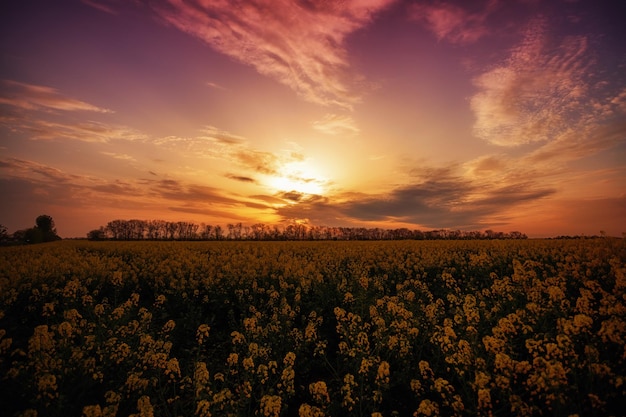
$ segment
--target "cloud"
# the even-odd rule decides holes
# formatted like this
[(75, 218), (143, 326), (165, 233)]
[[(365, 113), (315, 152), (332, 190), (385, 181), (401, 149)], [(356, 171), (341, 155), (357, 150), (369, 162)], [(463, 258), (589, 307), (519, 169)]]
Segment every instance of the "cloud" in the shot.
[(26, 133), (29, 139), (36, 140), (60, 140), (64, 139), (75, 140), (84, 142), (105, 143), (115, 140), (128, 140), (133, 141), (146, 139), (145, 135), (133, 129), (127, 127), (92, 121), (78, 122), (59, 122), (33, 118), (31, 117), (19, 117), (7, 122), (0, 120), (0, 124), (9, 128), (14, 131), (20, 131)]
[(217, 204), (238, 205), (241, 201), (224, 195), (222, 191), (216, 188), (192, 183), (184, 183), (176, 180), (162, 180), (157, 182), (151, 182), (148, 186), (151, 193), (156, 194), (160, 197), (170, 201), (196, 203), (201, 203), (211, 205)]
[(222, 130), (212, 126), (208, 126), (200, 130), (198, 136), (186, 137), (169, 136), (155, 139), (146, 138), (146, 142), (176, 153), (185, 157), (192, 157), (217, 160), (229, 165), (228, 171), (237, 167), (244, 172), (235, 174), (227, 173), (225, 177), (243, 182), (257, 183), (256, 174), (261, 174), (267, 176), (273, 176), (279, 174), (280, 169), (289, 163), (303, 160), (304, 156), (297, 151), (286, 149), (275, 153), (262, 150), (253, 147), (250, 140), (227, 131)]
[(2, 88), (0, 99), (0, 106), (5, 105), (6, 109), (0, 117), (0, 127), (4, 127), (11, 131), (24, 133), (28, 139), (37, 140), (75, 140), (85, 142), (94, 142), (105, 143), (114, 140), (139, 140), (146, 139), (145, 135), (129, 127), (90, 120), (85, 120), (83, 115), (76, 113), (85, 111), (93, 113), (113, 113), (110, 110), (98, 107), (82, 101), (66, 97), (53, 88), (23, 83), (15, 81), (5, 80), (1, 82)]
[(493, 155), (485, 155), (474, 160), (468, 161), (465, 165), (469, 170), (472, 174), (479, 175), (491, 175), (498, 172), (502, 171), (506, 168), (507, 160), (501, 155), (497, 156)]
[(149, 139), (150, 143), (169, 150), (200, 158), (222, 159), (228, 162), (253, 171), (268, 174), (274, 173), (276, 168), (279, 157), (272, 153), (254, 149), (246, 138), (212, 126), (206, 126), (200, 130), (198, 136), (186, 137), (171, 136), (153, 139)]
[(116, 10), (115, 10), (109, 6), (93, 0), (81, 0), (81, 2), (87, 5), (96, 9), (113, 15), (117, 15), (118, 14)]
[(295, 202), (301, 201), (306, 195), (306, 194), (300, 192), (295, 191), (291, 191), (287, 192), (282, 192), (277, 195), (283, 199)]
[(470, 44), (475, 42), (489, 33), (489, 29), (486, 23), (486, 19), (499, 7), (500, 2), (497, 0), (489, 0), (482, 11), (472, 13), (457, 5), (445, 2), (437, 2), (429, 4), (424, 2), (415, 3), (410, 7), (409, 12), (411, 19), (425, 23), (429, 30), (435, 34), (439, 40), (444, 40), (456, 44)]
[(10, 177), (22, 177), (39, 178), (45, 181), (57, 183), (65, 183), (77, 178), (77, 177), (66, 174), (62, 171), (56, 168), (33, 161), (16, 158), (10, 158), (0, 161), (0, 170), (7, 170)]
[(205, 84), (209, 87), (214, 89), (221, 90), (226, 90), (226, 88), (216, 83), (210, 82), (206, 82)]
[(121, 154), (113, 152), (108, 152), (102, 151), (101, 154), (112, 157), (112, 158), (117, 159), (129, 161), (135, 161), (137, 160), (133, 157), (127, 154)]
[(3, 104), (26, 110), (50, 110), (73, 111), (86, 111), (104, 113), (112, 113), (112, 110), (103, 108), (75, 99), (67, 97), (59, 93), (56, 89), (49, 87), (30, 84), (9, 80), (2, 80), (2, 94), (0, 97), (0, 104)]
[(239, 136), (227, 131), (217, 128), (218, 127), (208, 125), (201, 129), (201, 137), (213, 140), (219, 143), (228, 145), (241, 144), (246, 141), (244, 137)]
[(569, 132), (555, 141), (549, 143), (530, 153), (522, 159), (527, 163), (534, 164), (539, 162), (554, 161), (566, 162), (582, 158), (587, 157), (603, 150), (612, 148), (625, 142), (626, 134), (626, 121), (622, 120), (615, 120), (601, 125), (581, 126), (579, 130)]
[(493, 144), (504, 146), (512, 146), (557, 140), (561, 136), (575, 129), (577, 125), (588, 123), (593, 112), (588, 104), (590, 100), (590, 77), (593, 60), (590, 54), (588, 38), (583, 36), (570, 37), (554, 42), (550, 39), (546, 31), (547, 22), (539, 18), (527, 28), (523, 42), (512, 50), (508, 59), (501, 64), (477, 77), (474, 81), (479, 90), (471, 99), (471, 107), (476, 117), (474, 128), (475, 135)]
[(331, 114), (326, 114), (321, 120), (315, 121), (312, 124), (313, 128), (323, 133), (331, 135), (354, 135), (359, 133), (359, 129), (351, 116)]
[(162, 19), (173, 26), (202, 40), (218, 51), (256, 69), (259, 73), (272, 78), (288, 86), (307, 101), (324, 105), (335, 105), (350, 109), (359, 98), (352, 90), (346, 71), (349, 65), (344, 43), (348, 35), (367, 25), (377, 13), (389, 6), (395, 0), (350, 0), (342, 2), (331, 2), (279, 0), (191, 1), (171, 0), (166, 4), (153, 6)]
[[(294, 200), (297, 204), (286, 205), (277, 209), (277, 213), (285, 218), (306, 218), (316, 224), (336, 225), (344, 223), (389, 222), (413, 224), (431, 228), (475, 229), (493, 224), (495, 216), (526, 203), (537, 201), (555, 193), (554, 189), (540, 185), (529, 179), (516, 180), (512, 178), (496, 184), (491, 184), (487, 181), (473, 181), (453, 172), (452, 168), (420, 170), (419, 176), (411, 183), (394, 188), (389, 193), (373, 194), (353, 194), (333, 197), (332, 201), (326, 198), (302, 199)], [(506, 222), (504, 217), (499, 221)]]
[(274, 153), (250, 149), (246, 149), (235, 153), (234, 158), (240, 165), (255, 172), (256, 172), (268, 175), (272, 175), (276, 173), (279, 165), (279, 159)]
[(257, 182), (254, 178), (246, 176), (242, 176), (231, 174), (226, 174), (225, 177), (233, 180), (242, 182), (251, 183), (255, 183)]
[(280, 205), (284, 204), (284, 200), (275, 196), (265, 195), (251, 195), (253, 196), (249, 196), (249, 198), (265, 202), (266, 203), (276, 205)]
[[(164, 209), (171, 207), (186, 207), (185, 211), (195, 210), (199, 212), (220, 210), (225, 211), (251, 205), (262, 206), (253, 200), (259, 199), (227, 195), (223, 190), (192, 182), (169, 178), (163, 179), (154, 178), (144, 179), (106, 179), (72, 174), (51, 166), (33, 161), (14, 158), (0, 160), (0, 180), (7, 188), (6, 200), (13, 200), (19, 195), (19, 201), (31, 204), (42, 204), (60, 207), (86, 208), (96, 206), (100, 208), (126, 208), (140, 211), (147, 208)], [(264, 204), (262, 208), (268, 208)]]

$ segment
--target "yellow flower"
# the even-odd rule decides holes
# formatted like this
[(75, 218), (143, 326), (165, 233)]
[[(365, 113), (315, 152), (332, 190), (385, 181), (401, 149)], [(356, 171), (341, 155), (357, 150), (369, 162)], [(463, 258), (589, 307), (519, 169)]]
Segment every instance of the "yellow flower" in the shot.
[(206, 387), (210, 381), (210, 375), (205, 362), (197, 362), (194, 373), (194, 380), (196, 396), (198, 396)]
[(54, 315), (55, 304), (53, 303), (45, 303), (43, 307), (42, 317), (48, 317)]
[(105, 399), (108, 404), (116, 404), (120, 402), (122, 398), (121, 395), (114, 391), (107, 391), (105, 395)]
[(196, 334), (196, 339), (199, 345), (203, 344), (204, 340), (209, 336), (210, 327), (209, 326), (205, 324), (201, 324), (198, 328)]
[(55, 391), (58, 389), (56, 378), (53, 374), (45, 374), (38, 378), (37, 385), (38, 390), (40, 394), (37, 396), (42, 398), (45, 397), (50, 399), (57, 398), (59, 394)]
[(244, 358), (242, 363), (244, 368), (244, 369), (249, 370), (254, 368), (254, 360), (251, 358), (253, 357), (248, 357)]
[(300, 406), (298, 412), (299, 417), (324, 417), (325, 413), (319, 408), (305, 403)]
[(238, 354), (236, 353), (230, 353), (229, 357), (227, 359), (227, 364), (232, 367), (236, 366), (238, 363)]
[(430, 367), (428, 362), (424, 360), (421, 360), (418, 365), (423, 378), (425, 379), (432, 378), (433, 374), (433, 372), (431, 368)]
[(212, 417), (212, 415), (210, 411), (210, 402), (207, 400), (200, 400), (197, 405), (195, 414), (199, 417)]
[(368, 358), (363, 358), (361, 362), (360, 367), (358, 373), (364, 375), (368, 373), (373, 363), (372, 359)]
[(105, 308), (103, 304), (98, 304), (94, 307), (94, 311), (97, 316), (101, 316), (104, 315), (105, 311)]
[(103, 415), (100, 405), (91, 405), (83, 407), (83, 412), (82, 410), (83, 417), (102, 417)]
[(477, 388), (485, 388), (490, 381), (490, 379), (491, 379), (489, 375), (481, 371), (478, 371), (475, 376), (475, 380), (474, 383)]
[(481, 409), (487, 409), (491, 408), (491, 401), (490, 390), (485, 388), (480, 388), (478, 391), (478, 408)]
[(132, 414), (131, 417), (154, 417), (154, 410), (152, 405), (150, 401), (150, 397), (145, 395), (138, 399), (137, 404), (138, 414)]
[(292, 395), (295, 393), (294, 385), (294, 381), (295, 373), (292, 367), (290, 366), (283, 370), (281, 377), (281, 384), (278, 388), (282, 387), (287, 394)]
[(71, 337), (73, 330), (71, 323), (64, 321), (59, 325), (58, 329), (57, 329), (60, 336), (67, 338)]
[(425, 399), (420, 402), (418, 409), (413, 415), (420, 416), (435, 416), (439, 415), (439, 408), (437, 404), (428, 399)]
[(178, 359), (174, 358), (170, 358), (167, 362), (165, 369), (165, 375), (169, 375), (170, 379), (174, 379), (181, 376), (181, 373), (179, 365)]
[(244, 335), (239, 332), (235, 331), (231, 332), (232, 342), (235, 346), (237, 344), (241, 344), (245, 342), (245, 338)]
[(290, 351), (290, 352), (287, 353), (283, 361), (286, 366), (292, 366), (294, 365), (296, 356), (295, 353), (294, 353)]
[(330, 402), (330, 400), (326, 384), (324, 381), (319, 381), (309, 384), (309, 391), (316, 402), (320, 403), (325, 404)]
[(33, 336), (29, 340), (28, 344), (29, 352), (50, 351), (54, 349), (54, 344), (53, 333), (49, 332), (47, 325), (42, 325), (35, 327)]
[(166, 296), (162, 294), (161, 294), (157, 296), (154, 303), (155, 307), (162, 306), (166, 301)]
[(410, 382), (410, 384), (411, 390), (417, 394), (420, 394), (422, 391), (422, 385), (420, 381), (416, 379), (412, 379)]
[(256, 373), (260, 376), (260, 380), (261, 384), (265, 384), (267, 382), (268, 378), (268, 366), (264, 364), (260, 364), (257, 369)]
[(265, 395), (261, 398), (260, 405), (260, 415), (266, 417), (278, 417), (280, 414), (282, 403), (281, 397), (274, 395)]
[(163, 327), (163, 329), (162, 329), (164, 333), (168, 333), (172, 331), (175, 328), (176, 324), (174, 320), (168, 320)]
[(354, 379), (353, 375), (349, 373), (345, 375), (343, 380), (344, 384), (341, 389), (343, 396), (342, 402), (342, 406), (347, 408), (349, 412), (351, 411), (356, 403), (356, 399), (352, 397), (352, 389), (358, 386)]
[(376, 383), (380, 385), (383, 384), (388, 384), (390, 379), (389, 376), (390, 375), (389, 364), (387, 361), (382, 361), (379, 366), (377, 371), (376, 382)]

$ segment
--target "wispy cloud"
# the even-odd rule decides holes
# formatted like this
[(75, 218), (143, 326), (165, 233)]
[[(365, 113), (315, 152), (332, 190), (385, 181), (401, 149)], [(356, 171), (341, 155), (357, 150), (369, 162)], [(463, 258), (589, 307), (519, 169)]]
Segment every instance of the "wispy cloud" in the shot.
[(243, 149), (231, 155), (240, 166), (258, 173), (270, 175), (275, 174), (280, 165), (280, 159), (276, 154), (269, 152), (252, 149)]
[(371, 21), (374, 15), (391, 4), (395, 0), (351, 0), (343, 2), (325, 2), (281, 0), (192, 1), (170, 0), (168, 4), (154, 7), (165, 21), (177, 28), (201, 39), (218, 51), (253, 67), (260, 73), (275, 79), (288, 86), (306, 100), (323, 105), (335, 105), (350, 109), (359, 97), (353, 90), (346, 72), (349, 64), (345, 48), (345, 41), (348, 35), (365, 26)]
[(103, 3), (99, 1), (91, 0), (81, 0), (81, 2), (87, 5), (96, 9), (113, 15), (117, 15), (118, 14), (116, 10), (108, 5)]
[(102, 151), (101, 154), (111, 157), (115, 159), (123, 160), (128, 161), (136, 161), (136, 159), (132, 156), (127, 154), (123, 154), (112, 152), (108, 152)]
[(237, 166), (248, 173), (234, 175), (228, 178), (243, 181), (243, 177), (253, 179), (255, 174), (272, 175), (277, 174), (280, 168), (289, 162), (300, 161), (304, 158), (299, 152), (291, 150), (283, 150), (279, 152), (271, 152), (259, 149), (253, 146), (252, 141), (246, 138), (212, 126), (207, 126), (199, 131), (198, 136), (186, 137), (180, 137), (172, 136), (146, 140), (155, 145), (189, 157), (206, 158), (220, 160), (231, 165)]
[(20, 132), (26, 135), (27, 138), (33, 140), (75, 140), (84, 142), (101, 143), (106, 143), (115, 140), (126, 140), (133, 141), (147, 139), (146, 135), (129, 127), (93, 121), (86, 121), (74, 122), (70, 119), (42, 118), (29, 113), (25, 114), (16, 114), (10, 117), (0, 117), (0, 126), (4, 126), (14, 132)]
[(226, 88), (216, 83), (210, 82), (206, 82), (206, 86), (207, 86), (214, 89), (221, 90), (226, 90)]
[(462, 7), (452, 3), (440, 1), (433, 3), (420, 2), (412, 5), (409, 10), (410, 16), (413, 20), (425, 23), (429, 30), (433, 32), (439, 40), (444, 40), (456, 44), (468, 44), (473, 43), (485, 35), (489, 34), (490, 30), (486, 22), (487, 18), (499, 7), (500, 0), (488, 0), (483, 9), (477, 12), (471, 12)]
[(0, 169), (8, 172), (9, 176), (20, 177), (38, 178), (42, 180), (55, 182), (56, 183), (65, 183), (78, 178), (79, 177), (67, 174), (56, 168), (33, 161), (16, 158), (8, 158), (4, 160), (0, 160)]
[(31, 134), (31, 139), (41, 140), (64, 139), (76, 140), (86, 142), (96, 142), (105, 143), (114, 140), (139, 140), (147, 138), (144, 134), (128, 127), (92, 121), (81, 122), (72, 124), (71, 123), (51, 122), (40, 120), (33, 120), (31, 126), (23, 126), (25, 130)]
[(583, 158), (616, 146), (625, 143), (626, 139), (626, 121), (622, 120), (614, 120), (603, 124), (597, 125), (579, 126), (579, 130), (572, 130), (555, 141), (548, 143), (536, 150), (531, 152), (523, 158), (523, 161), (533, 164), (541, 162), (560, 162), (562, 163)]
[(360, 131), (352, 117), (347, 115), (327, 114), (320, 120), (312, 122), (312, 125), (314, 129), (326, 134), (333, 135), (354, 135), (359, 133)]
[(211, 139), (221, 143), (229, 145), (245, 143), (246, 139), (244, 137), (236, 135), (232, 133), (218, 128), (214, 126), (206, 125), (201, 131), (201, 137)]
[(117, 125), (105, 122), (85, 119), (81, 112), (91, 112), (93, 117), (98, 117), (102, 113), (112, 113), (112, 111), (66, 96), (54, 88), (7, 80), (0, 82), (0, 106), (5, 107), (3, 113), (0, 117), (0, 126), (8, 129), (13, 132), (18, 132), (33, 140), (75, 140), (85, 142), (94, 142), (105, 143), (114, 140), (136, 140), (145, 139), (146, 135), (126, 126)]
[(85, 111), (105, 113), (112, 113), (112, 110), (99, 107), (86, 102), (65, 96), (56, 89), (49, 87), (30, 84), (9, 80), (2, 80), (2, 90), (0, 98), (0, 104), (3, 104), (18, 108), (30, 110), (50, 110), (73, 111)]

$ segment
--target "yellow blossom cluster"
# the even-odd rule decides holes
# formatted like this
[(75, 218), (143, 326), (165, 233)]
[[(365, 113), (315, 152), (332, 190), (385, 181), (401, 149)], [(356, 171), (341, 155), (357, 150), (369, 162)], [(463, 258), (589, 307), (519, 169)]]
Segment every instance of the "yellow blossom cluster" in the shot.
[(5, 415), (151, 416), (156, 415), (237, 416), (375, 416), (620, 415), (621, 399), (626, 396), (626, 245), (623, 239), (605, 239), (501, 241), (286, 242), (106, 242), (66, 241), (37, 246), (0, 248), (0, 398)]

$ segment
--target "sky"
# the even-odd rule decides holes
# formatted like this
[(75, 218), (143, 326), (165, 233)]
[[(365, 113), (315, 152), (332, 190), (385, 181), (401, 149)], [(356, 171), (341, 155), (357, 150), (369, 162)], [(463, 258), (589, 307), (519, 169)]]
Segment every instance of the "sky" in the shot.
[(11, 232), (33, 226), (38, 214), (51, 215), (61, 237), (80, 237), (114, 219), (155, 219), (213, 224), (300, 224), (348, 227), (520, 231), (531, 237), (607, 234), (620, 237), (626, 230), (626, 16), (620, 1), (530, 0), (425, 1), (421, 0), (23, 0), (0, 5), (0, 223)]

